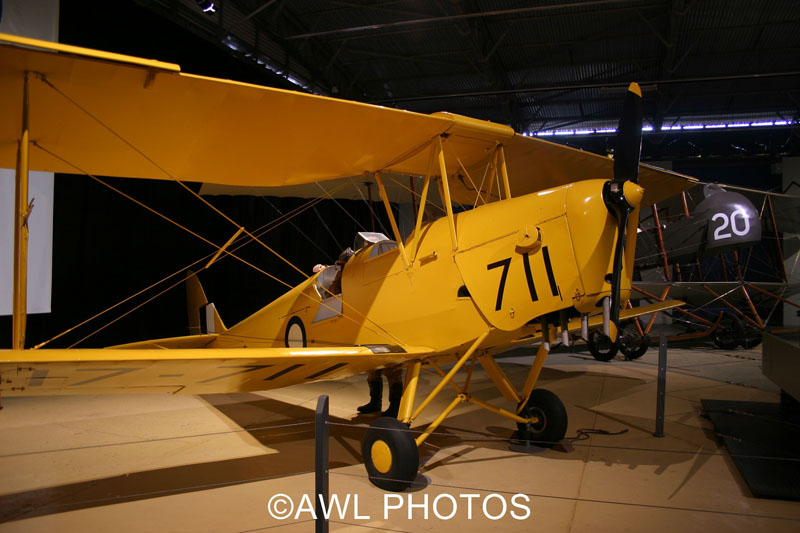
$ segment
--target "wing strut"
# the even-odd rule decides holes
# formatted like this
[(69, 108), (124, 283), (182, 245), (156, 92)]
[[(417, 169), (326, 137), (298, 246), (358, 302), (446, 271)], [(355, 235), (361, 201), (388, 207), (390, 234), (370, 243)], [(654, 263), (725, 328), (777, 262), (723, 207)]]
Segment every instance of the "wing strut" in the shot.
[(443, 194), (442, 199), (445, 205), (450, 231), (452, 246), (453, 251), (458, 250), (458, 245), (451, 199), (449, 186), (443, 145), (441, 135), (438, 138), (438, 153), (441, 176), (441, 181)]
[(430, 184), (434, 161), (436, 154), (436, 146), (431, 142), (430, 151), (430, 155), (428, 167), (424, 182), (423, 188), (420, 199), (420, 205), (417, 214), (414, 233), (416, 237), (416, 249), (414, 252), (414, 259), (416, 260), (419, 250), (421, 242), (421, 229), (426, 207), (427, 198)]
[(15, 223), (14, 246), (13, 314), (13, 331), (12, 348), (20, 350), (24, 349), (26, 328), (27, 293), (28, 220), (34, 204), (28, 202), (29, 152), (29, 73), (25, 71), (23, 87), (22, 130), (18, 148), (17, 164), (15, 182)]
[(379, 187), (379, 191), (391, 225), (399, 251), (405, 267), (408, 270), (411, 266), (403, 242), (403, 238), (400, 232), (395, 218), (382, 180), (378, 171), (374, 175)]

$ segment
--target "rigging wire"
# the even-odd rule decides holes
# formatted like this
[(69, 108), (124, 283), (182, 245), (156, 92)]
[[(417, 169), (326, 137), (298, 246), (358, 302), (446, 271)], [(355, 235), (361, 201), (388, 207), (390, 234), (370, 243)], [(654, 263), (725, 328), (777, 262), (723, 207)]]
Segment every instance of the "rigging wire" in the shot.
[[(41, 73), (35, 73), (40, 80), (51, 88), (108, 131), (123, 142), (166, 175), (199, 200), (239, 229), (252, 239), (302, 275), (306, 280), (311, 277), (270, 247), (261, 241), (255, 235), (238, 224), (181, 181), (171, 174), (129, 141), (122, 136), (76, 101), (59, 89), (49, 81), (45, 75)], [(396, 342), (404, 344), (379, 325), (353, 308), (353, 307), (343, 302), (343, 304), (361, 316), (364, 320), (372, 323)], [(260, 269), (254, 265), (249, 265), (289, 288), (293, 287), (274, 276)], [(248, 264), (242, 259), (236, 256), (232, 256), (237, 259)], [(85, 174), (97, 179), (87, 172), (81, 171)], [(213, 246), (215, 245), (209, 241), (206, 241)], [(319, 304), (328, 307), (325, 303)], [(77, 167), (67, 162), (70, 166)], [(226, 255), (232, 255), (226, 251)], [(350, 316), (349, 319), (355, 321)]]
[[(361, 190), (358, 186), (358, 184), (354, 183), (352, 178), (349, 178), (349, 180), (361, 197), (363, 201), (370, 211), (370, 212), (374, 217), (375, 213), (372, 203), (365, 198)], [(381, 218), (376, 216), (379, 225), (380, 225), (382, 232), (386, 235), (390, 235), (391, 233), (387, 231), (381, 220)]]
[(245, 234), (298, 272), (306, 279), (310, 278), (307, 274), (270, 247), (261, 241), (249, 231), (237, 223), (228, 216), (189, 187), (181, 180), (174, 176), (137, 147), (101, 120), (80, 104), (50, 82), (44, 74), (40, 73), (36, 73), (43, 83), (51, 88), (124, 143), (162, 172), (169, 178), (177, 183), (188, 192), (229, 222), (237, 228), (242, 228)]
[(315, 207), (313, 210), (320, 222), (325, 229), (333, 240), (337, 246), (338, 251), (346, 249), (341, 245), (329, 226), (323, 218)]
[[(289, 221), (289, 224), (302, 236), (308, 241), (327, 258), (333, 262), (329, 254), (320, 247), (315, 240), (311, 238), (304, 232), (293, 222)], [(261, 196), (264, 202), (265, 202), (274, 210), (281, 215), (283, 214), (273, 203), (268, 200), (266, 196)], [(315, 213), (317, 212), (316, 207), (312, 206)]]
[[(31, 349), (38, 349), (88, 323), (121, 305), (139, 296), (165, 282), (175, 276), (182, 273), (198, 264), (211, 258), (216, 252), (212, 252), (186, 266), (144, 288), (124, 299), (43, 342), (36, 345)], [(276, 219), (268, 222), (257, 229), (256, 232), (261, 236), (281, 226), (283, 223), (300, 214), (311, 206), (323, 199), (320, 198), (311, 200)], [(242, 236), (236, 241), (247, 240), (247, 242), (241, 243), (231, 249), (235, 251), (250, 243), (246, 236)]]
[(363, 231), (367, 231), (366, 230), (363, 225), (346, 209), (339, 203), (333, 195), (322, 186), (319, 182), (314, 182), (323, 192), (329, 199), (334, 201), (335, 203), (356, 225), (359, 228)]
[[(155, 214), (223, 252), (226, 256), (230, 256), (290, 289), (294, 289), (295, 287), (238, 256), (228, 250), (226, 250), (185, 227), (123, 192), (84, 170), (34, 142), (34, 146), (42, 150), (105, 186)], [(342, 300), (343, 305), (358, 315), (366, 322), (371, 323), (382, 332), (377, 332), (366, 326), (366, 329), (402, 345), (404, 343), (398, 339), (384, 328), (356, 309)], [(319, 305), (338, 313), (338, 311), (324, 302), (320, 301)], [(354, 318), (342, 313), (342, 316), (356, 324), (360, 325)], [(135, 308), (137, 309), (163, 293), (163, 291)], [(308, 299), (314, 298), (305, 292), (299, 292)], [(252, 235), (248, 231), (246, 235)], [(108, 326), (106, 324), (101, 330)]]
[[(390, 180), (400, 187), (404, 189), (410, 193), (417, 198), (421, 200), (422, 196), (421, 194), (399, 182), (399, 181), (390, 174), (388, 176)], [(439, 209), (442, 213), (446, 213), (446, 211), (443, 207), (431, 202), (429, 198), (425, 205), (431, 205), (437, 209)]]

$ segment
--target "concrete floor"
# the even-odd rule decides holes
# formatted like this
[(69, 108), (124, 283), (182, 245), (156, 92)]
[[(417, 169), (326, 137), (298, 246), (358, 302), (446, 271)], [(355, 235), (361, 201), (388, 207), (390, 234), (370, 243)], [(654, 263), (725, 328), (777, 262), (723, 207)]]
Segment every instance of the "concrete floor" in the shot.
[[(556, 393), (565, 402), (570, 419), (567, 437), (577, 437), (579, 429), (605, 430), (616, 435), (589, 434), (568, 453), (550, 450), (531, 455), (510, 451), (507, 440), (514, 428), (512, 422), (471, 405), (459, 406), (422, 448), (421, 485), (397, 496), (371, 486), (361, 463), (360, 443), (371, 417), (354, 416), (356, 406), (367, 400), (363, 375), (337, 382), (314, 383), (265, 393), (197, 396), (97, 396), (6, 399), (0, 419), (0, 532), (111, 530), (118, 531), (311, 531), (314, 525), (307, 510), (283, 521), (269, 516), (268, 504), (286, 494), (298, 510), (305, 495), (313, 495), (313, 417), (318, 395), (331, 395), (331, 493), (350, 501), (341, 518), (335, 510), (330, 531), (485, 531), (491, 527), (506, 531), (800, 531), (800, 502), (754, 499), (707, 420), (699, 416), (700, 398), (778, 401), (777, 389), (760, 375), (760, 350), (721, 352), (709, 349), (670, 349), (664, 438), (654, 438), (657, 350), (651, 349), (640, 361), (599, 363), (583, 352), (551, 354), (539, 385)], [(499, 361), (514, 383), (523, 382), (533, 355), (523, 350)], [(476, 397), (509, 408), (483, 372), (477, 369), (470, 390)], [(418, 420), (423, 424), (433, 419), (453, 398), (447, 388)], [(419, 393), (433, 389), (435, 379), (424, 374)]]

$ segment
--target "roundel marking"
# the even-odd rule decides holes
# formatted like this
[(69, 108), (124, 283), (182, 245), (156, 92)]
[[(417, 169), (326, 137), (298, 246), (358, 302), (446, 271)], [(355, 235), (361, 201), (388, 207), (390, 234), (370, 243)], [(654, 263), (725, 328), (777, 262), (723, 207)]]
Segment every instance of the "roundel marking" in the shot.
[(300, 318), (295, 316), (290, 319), (287, 325), (285, 335), (285, 346), (291, 348), (307, 347), (306, 331), (303, 323)]

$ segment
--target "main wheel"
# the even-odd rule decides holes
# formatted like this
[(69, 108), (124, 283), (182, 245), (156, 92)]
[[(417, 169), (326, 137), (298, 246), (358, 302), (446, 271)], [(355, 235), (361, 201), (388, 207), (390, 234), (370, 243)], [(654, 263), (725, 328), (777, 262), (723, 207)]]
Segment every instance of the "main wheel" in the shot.
[(630, 323), (623, 327), (620, 337), (619, 344), (619, 349), (625, 357), (626, 360), (634, 360), (640, 358), (646, 352), (649, 347), (650, 339), (649, 335), (640, 335), (638, 330), (635, 324)]
[(537, 417), (538, 421), (534, 423), (518, 423), (517, 439), (527, 440), (541, 447), (550, 447), (562, 440), (567, 431), (568, 417), (565, 407), (557, 395), (546, 389), (534, 389), (525, 407), (519, 414), (524, 417)]
[(419, 465), (419, 454), (417, 445), (407, 426), (395, 418), (387, 417), (381, 417), (371, 424), (362, 443), (362, 454), (370, 481), (376, 486), (382, 489), (392, 491), (401, 491), (407, 488), (417, 476)]
[(713, 341), (716, 346), (724, 350), (733, 350), (741, 343), (744, 336), (744, 329), (741, 321), (738, 317), (725, 313), (721, 319), (719, 324), (713, 333)]
[(618, 350), (618, 342), (612, 342), (610, 338), (598, 330), (594, 330), (589, 333), (587, 344), (590, 352), (596, 360), (607, 362), (614, 358)]

